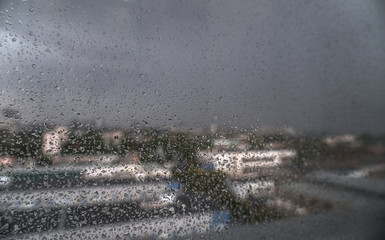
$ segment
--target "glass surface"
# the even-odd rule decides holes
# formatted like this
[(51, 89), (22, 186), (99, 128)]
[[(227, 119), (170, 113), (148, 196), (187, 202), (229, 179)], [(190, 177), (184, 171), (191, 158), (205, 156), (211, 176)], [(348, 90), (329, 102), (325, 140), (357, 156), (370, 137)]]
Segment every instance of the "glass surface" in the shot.
[(320, 1), (290, 0), (223, 0), (164, 0), (160, 1), (118, 0), (104, 1), (2, 0), (0, 7), (0, 238), (21, 239), (173, 239), (177, 238), (244, 239), (385, 239), (385, 0)]

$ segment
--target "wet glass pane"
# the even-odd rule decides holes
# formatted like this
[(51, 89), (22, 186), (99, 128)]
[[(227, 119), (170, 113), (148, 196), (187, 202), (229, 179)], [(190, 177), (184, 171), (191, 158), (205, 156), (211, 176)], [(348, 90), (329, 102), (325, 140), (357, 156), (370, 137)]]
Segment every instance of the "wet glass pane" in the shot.
[(324, 1), (284, 0), (194, 0), (147, 0), (23, 1), (2, 0), (0, 8), (0, 238), (21, 239), (261, 239), (385, 239), (385, 3), (381, 0)]

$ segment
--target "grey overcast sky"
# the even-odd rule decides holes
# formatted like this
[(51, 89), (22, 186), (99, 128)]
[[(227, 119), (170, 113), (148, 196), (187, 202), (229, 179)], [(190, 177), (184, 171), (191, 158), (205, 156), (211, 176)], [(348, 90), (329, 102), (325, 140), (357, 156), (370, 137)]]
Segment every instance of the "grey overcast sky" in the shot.
[(0, 81), (1, 85), (0, 100), (1, 107), (11, 107), (20, 110), (24, 123), (47, 121), (65, 123), (73, 119), (88, 120), (102, 120), (110, 126), (131, 124), (135, 121), (146, 121), (152, 126), (172, 126), (206, 127), (211, 122), (231, 126), (260, 128), (266, 126), (278, 129), (291, 126), (294, 130), (336, 133), (385, 132), (385, 0), (337, 0), (327, 1), (289, 0), (266, 0), (154, 1), (150, 0), (80, 1), (76, 0), (68, 1), (15, 1), (2, 0), (0, 4)]

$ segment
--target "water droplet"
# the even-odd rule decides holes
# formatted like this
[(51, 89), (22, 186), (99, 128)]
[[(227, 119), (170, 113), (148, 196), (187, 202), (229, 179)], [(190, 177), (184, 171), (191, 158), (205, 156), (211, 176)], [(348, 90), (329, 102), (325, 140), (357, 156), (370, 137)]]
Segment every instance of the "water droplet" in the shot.
[(12, 38), (12, 42), (16, 42), (16, 38)]
[(36, 64), (32, 64), (32, 67), (35, 68), (36, 68)]
[(34, 8), (30, 8), (29, 11), (32, 12), (34, 11)]

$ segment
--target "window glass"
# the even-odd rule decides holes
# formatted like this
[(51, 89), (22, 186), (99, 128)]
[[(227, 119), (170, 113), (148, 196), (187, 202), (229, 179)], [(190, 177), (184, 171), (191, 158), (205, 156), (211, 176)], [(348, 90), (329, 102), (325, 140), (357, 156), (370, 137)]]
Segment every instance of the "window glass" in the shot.
[(0, 238), (42, 239), (170, 239), (181, 238), (260, 239), (312, 239), (384, 239), (385, 193), (385, 3), (381, 0), (324, 1), (284, 0), (191, 0), (110, 0), (59, 1), (47, 0), (2, 0), (0, 6)]

